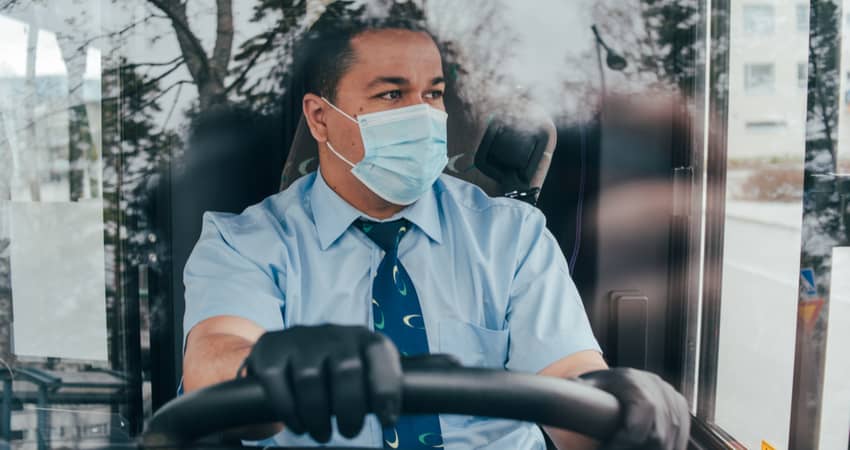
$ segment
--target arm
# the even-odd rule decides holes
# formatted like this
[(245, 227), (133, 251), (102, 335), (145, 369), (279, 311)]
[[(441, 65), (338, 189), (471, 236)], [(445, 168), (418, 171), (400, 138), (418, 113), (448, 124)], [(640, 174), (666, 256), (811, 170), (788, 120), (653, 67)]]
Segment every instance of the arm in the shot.
[[(519, 235), (520, 241), (528, 239), (531, 244), (521, 245), (520, 262), (515, 277), (508, 316), (511, 332), (511, 339), (508, 368), (565, 378), (579, 377), (582, 381), (612, 394), (620, 401), (623, 419), (620, 429), (604, 444), (605, 448), (683, 449), (687, 447), (690, 424), (689, 408), (686, 401), (675, 389), (653, 373), (627, 368), (607, 369), (591, 330), (579, 295), (569, 276), (565, 261), (554, 239), (547, 230), (540, 214), (530, 216), (530, 227)], [(599, 443), (580, 435), (561, 430), (545, 429), (558, 448), (596, 448)]]
[[(268, 229), (257, 218), (244, 217), (238, 234), (231, 233), (231, 224), (235, 216), (206, 213), (204, 217), (202, 233), (186, 264), (183, 280), (186, 287), (185, 295), (183, 385), (185, 393), (235, 378), (237, 370), (249, 353), (253, 345), (265, 331), (283, 328), (282, 309), (285, 304), (283, 293), (263, 264), (252, 259), (253, 247), (240, 245), (247, 234), (258, 241)], [(240, 430), (234, 437), (254, 440), (271, 435), (283, 428), (279, 425)], [(279, 276), (281, 284), (286, 280)]]
[[(545, 219), (538, 211), (528, 215), (519, 236), (518, 263), (512, 287), (508, 317), (511, 334), (508, 369), (534, 373), (561, 378), (573, 378), (584, 373), (608, 368), (593, 334), (578, 292), (571, 279), (565, 259), (553, 236), (545, 227)], [(573, 432), (549, 427), (543, 427), (558, 449), (594, 449), (599, 445), (596, 441)]]
[(233, 379), (239, 367), (250, 352), (252, 346), (265, 331), (260, 326), (249, 320), (234, 316), (216, 316), (202, 321), (191, 330), (188, 337), (183, 363), (184, 389), (186, 393), (214, 384)]
[[(609, 368), (599, 352), (589, 350), (576, 353), (553, 363), (540, 371), (539, 375), (563, 378), (574, 378), (584, 373)], [(550, 427), (543, 427), (557, 448), (561, 450), (574, 450), (594, 449), (598, 448), (598, 442), (583, 435), (568, 431)]]
[[(265, 331), (261, 326), (249, 320), (234, 316), (216, 316), (204, 320), (193, 327), (187, 338), (183, 363), (184, 389), (186, 393), (211, 385), (233, 379), (238, 369), (250, 352), (253, 345)], [(266, 438), (283, 430), (283, 423), (274, 423), (237, 429), (227, 434), (233, 438), (253, 440)]]

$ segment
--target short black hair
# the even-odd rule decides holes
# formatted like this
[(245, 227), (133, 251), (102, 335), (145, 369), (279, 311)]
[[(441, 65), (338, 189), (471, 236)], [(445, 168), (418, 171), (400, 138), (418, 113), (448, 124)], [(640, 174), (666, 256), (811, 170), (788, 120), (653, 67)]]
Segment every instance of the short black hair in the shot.
[(337, 1), (330, 4), (302, 39), (296, 51), (295, 59), (302, 73), (304, 91), (325, 97), (334, 102), (339, 81), (355, 61), (355, 54), (351, 44), (352, 39), (362, 33), (375, 30), (400, 29), (427, 33), (437, 45), (437, 39), (426, 29), (423, 12), (411, 2), (394, 3), (385, 18), (366, 17), (366, 6), (354, 8), (351, 1)]

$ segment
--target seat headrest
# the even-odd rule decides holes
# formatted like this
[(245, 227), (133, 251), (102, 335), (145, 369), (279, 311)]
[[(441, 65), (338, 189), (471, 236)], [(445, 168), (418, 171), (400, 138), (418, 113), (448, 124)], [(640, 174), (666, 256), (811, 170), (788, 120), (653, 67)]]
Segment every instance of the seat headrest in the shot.
[[(541, 115), (534, 120), (508, 120), (498, 117), (490, 121), (476, 152), (475, 163), (479, 170), (500, 183), (500, 190), (503, 195), (514, 196), (533, 203), (542, 185), (550, 165), (555, 144), (556, 128), (549, 118)], [(520, 198), (524, 195), (530, 195), (534, 198)]]

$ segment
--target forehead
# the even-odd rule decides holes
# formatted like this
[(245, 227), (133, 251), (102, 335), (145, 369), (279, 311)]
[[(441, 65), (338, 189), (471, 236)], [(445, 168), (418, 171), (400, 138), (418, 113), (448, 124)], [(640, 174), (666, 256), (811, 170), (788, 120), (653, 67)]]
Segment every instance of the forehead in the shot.
[(404, 76), (413, 80), (419, 77), (429, 80), (434, 77), (442, 75), (442, 63), (440, 53), (434, 41), (427, 33), (407, 30), (392, 29), (369, 31), (359, 34), (352, 39), (351, 46), (356, 56), (354, 63), (349, 70), (349, 75), (366, 77), (385, 76), (391, 73), (395, 76)]

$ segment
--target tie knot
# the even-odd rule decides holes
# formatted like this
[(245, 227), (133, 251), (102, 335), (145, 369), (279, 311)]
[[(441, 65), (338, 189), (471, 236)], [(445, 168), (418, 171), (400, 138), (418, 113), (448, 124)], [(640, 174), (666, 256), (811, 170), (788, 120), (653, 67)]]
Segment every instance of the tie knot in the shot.
[(410, 228), (410, 222), (405, 219), (400, 219), (388, 222), (376, 222), (359, 219), (354, 224), (374, 242), (381, 247), (384, 251), (389, 253), (391, 250), (395, 250), (402, 237)]

